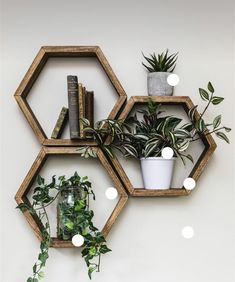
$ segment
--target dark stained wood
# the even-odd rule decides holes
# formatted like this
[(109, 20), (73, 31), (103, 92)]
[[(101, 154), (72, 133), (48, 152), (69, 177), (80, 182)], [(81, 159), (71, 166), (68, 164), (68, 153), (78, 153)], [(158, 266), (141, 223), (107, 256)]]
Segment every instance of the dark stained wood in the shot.
[[(37, 176), (41, 168), (45, 163), (47, 158), (51, 155), (73, 155), (78, 154), (78, 147), (47, 147), (43, 146), (33, 164), (17, 192), (15, 197), (17, 204), (24, 203), (30, 204), (27, 195), (32, 187), (33, 183)], [(107, 236), (120, 213), (124, 207), (128, 199), (128, 196), (122, 184), (119, 180), (119, 178), (104, 154), (100, 148), (96, 147), (91, 147), (96, 153), (101, 165), (106, 171), (109, 176), (112, 180), (115, 188), (119, 191), (119, 200), (112, 213), (106, 222), (102, 230), (105, 237)], [(37, 216), (33, 216), (27, 211), (23, 213), (30, 225), (38, 239), (42, 241), (42, 236), (41, 232), (42, 228), (42, 224)], [(65, 247), (74, 247), (70, 241), (63, 241), (56, 238), (52, 238), (52, 247), (62, 248)]]
[(15, 97), (17, 102), (25, 116), (29, 124), (33, 130), (36, 136), (41, 144), (45, 141), (47, 137), (45, 133), (37, 119), (29, 105), (25, 98), (19, 97), (21, 96), (16, 95)]
[[(46, 146), (57, 146), (86, 145), (86, 138), (80, 142), (79, 138), (75, 143), (70, 143), (70, 140), (63, 140), (48, 139), (43, 129), (32, 110), (28, 104), (26, 99), (33, 85), (37, 79), (45, 65), (48, 59), (52, 57), (95, 57), (100, 64), (104, 70), (115, 90), (117, 94), (117, 100), (115, 104), (111, 110), (108, 118), (112, 118), (112, 119), (117, 117), (121, 108), (126, 102), (127, 96), (124, 90), (100, 48), (101, 47), (95, 46), (43, 46), (38, 53), (15, 93), (15, 97), (22, 111), (33, 130), (40, 143)], [(90, 141), (87, 144), (89, 146)]]
[[(108, 158), (113, 168), (119, 176), (120, 180), (128, 192), (131, 196), (144, 197), (158, 197), (167, 196), (165, 197), (174, 196), (178, 196), (189, 195), (190, 191), (185, 190), (183, 187), (167, 189), (168, 190), (150, 190), (139, 188), (134, 187), (126, 173), (117, 158)], [(178, 105), (183, 106), (184, 110), (188, 113), (189, 109), (193, 107), (194, 105), (191, 100), (188, 96), (132, 96), (128, 101), (126, 105), (120, 115), (119, 119), (125, 120), (131, 112), (136, 104), (147, 104), (150, 98), (154, 101), (160, 103), (164, 105)], [(205, 133), (200, 135), (200, 137), (205, 146), (205, 148), (201, 154), (198, 160), (194, 166), (189, 176), (190, 177), (197, 181), (205, 168), (211, 157), (216, 148), (216, 143), (211, 135), (206, 135), (206, 131)], [(196, 112), (196, 118), (197, 120), (201, 117), (198, 112)]]
[(73, 140), (69, 139), (46, 139), (43, 141), (43, 145), (46, 146), (62, 146), (60, 147), (67, 146), (83, 146), (87, 145), (92, 146), (97, 146), (97, 142), (92, 139), (87, 138), (87, 139), (82, 138), (80, 139)]
[(47, 61), (47, 57), (44, 49), (42, 46), (35, 58), (25, 75), (23, 79), (20, 84), (15, 93), (15, 96), (19, 96), (23, 98), (27, 97), (28, 94), (34, 83), (38, 77), (40, 73)]
[(187, 191), (186, 189), (182, 188), (173, 188), (161, 190), (153, 190), (141, 189), (135, 188), (133, 192), (133, 196), (142, 197), (172, 197), (181, 196), (185, 196), (189, 195), (191, 191)]

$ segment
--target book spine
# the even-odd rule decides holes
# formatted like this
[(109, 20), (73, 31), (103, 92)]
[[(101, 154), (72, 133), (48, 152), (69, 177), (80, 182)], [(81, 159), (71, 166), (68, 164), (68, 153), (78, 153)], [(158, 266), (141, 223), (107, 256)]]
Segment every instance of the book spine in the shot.
[[(85, 106), (85, 118), (89, 120), (90, 124), (90, 127), (94, 127), (94, 92), (92, 91), (86, 91)], [(91, 137), (91, 134), (87, 133), (86, 132), (86, 137)]]
[(80, 132), (80, 138), (85, 138), (85, 132), (83, 130), (84, 128), (83, 123), (81, 119), (84, 118), (85, 118), (85, 87), (81, 86), (83, 85), (79, 83), (78, 86), (78, 92), (79, 108), (79, 116)]
[(61, 110), (61, 111), (58, 118), (55, 126), (52, 133), (51, 138), (53, 139), (57, 139), (61, 137), (62, 133), (66, 123), (68, 116), (68, 108), (64, 107)]
[(78, 98), (78, 88), (77, 77), (75, 76), (69, 75), (68, 77), (67, 75), (68, 94), (69, 115), (70, 138), (72, 139), (76, 139), (79, 138), (79, 117)]

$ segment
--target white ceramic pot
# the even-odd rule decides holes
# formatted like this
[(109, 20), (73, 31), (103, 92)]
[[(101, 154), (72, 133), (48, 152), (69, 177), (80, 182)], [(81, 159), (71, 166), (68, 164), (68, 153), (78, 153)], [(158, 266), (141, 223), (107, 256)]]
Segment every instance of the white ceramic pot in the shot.
[(147, 78), (148, 96), (169, 96), (173, 95), (173, 86), (169, 85), (167, 81), (167, 77), (172, 73), (164, 72), (149, 72)]
[(144, 183), (144, 187), (147, 189), (160, 189), (162, 190), (171, 188), (171, 184), (173, 173), (175, 160), (176, 158), (169, 159), (165, 159), (161, 157), (152, 157), (148, 158), (140, 158), (141, 164), (142, 175)]

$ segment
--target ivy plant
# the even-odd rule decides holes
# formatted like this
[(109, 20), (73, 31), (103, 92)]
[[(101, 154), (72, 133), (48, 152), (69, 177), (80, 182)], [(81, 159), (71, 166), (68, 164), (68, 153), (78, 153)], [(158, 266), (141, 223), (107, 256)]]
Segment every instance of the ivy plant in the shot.
[[(160, 157), (163, 148), (168, 147), (172, 148), (176, 157), (180, 157), (183, 163), (188, 159), (193, 162), (192, 156), (186, 152), (191, 143), (200, 139), (200, 134), (214, 134), (228, 143), (230, 142), (225, 132), (228, 132), (232, 129), (221, 125), (222, 115), (217, 115), (212, 122), (205, 122), (204, 116), (210, 105), (215, 106), (222, 102), (224, 98), (214, 95), (214, 88), (209, 81), (207, 89), (199, 88), (199, 92), (201, 99), (207, 103), (201, 114), (197, 112), (198, 106), (194, 106), (189, 110), (188, 114), (190, 122), (184, 123), (180, 117), (166, 115), (162, 109), (161, 104), (155, 103), (150, 97), (147, 106), (128, 118), (125, 122), (122, 120), (106, 119), (97, 122), (94, 127), (90, 127), (89, 120), (83, 119), (85, 130), (91, 133), (96, 141), (99, 147), (111, 157), (114, 157), (114, 149), (118, 150), (126, 157), (142, 158), (153, 157)], [(95, 157), (94, 153), (88, 145), (77, 150), (85, 157)], [(142, 115), (139, 118), (138, 114)]]
[(60, 208), (61, 214), (59, 219), (65, 222), (65, 228), (60, 230), (59, 236), (64, 240), (71, 240), (74, 235), (79, 234), (84, 237), (84, 244), (82, 248), (82, 255), (88, 268), (88, 275), (90, 279), (94, 271), (100, 272), (100, 263), (101, 255), (111, 251), (107, 246), (105, 238), (99, 230), (94, 226), (93, 221), (94, 213), (89, 207), (90, 195), (94, 201), (95, 199), (95, 195), (87, 176), (81, 178), (76, 171), (73, 176), (67, 179), (65, 176), (59, 176), (58, 179), (54, 175), (50, 183), (46, 183), (44, 178), (38, 175), (36, 180), (37, 184), (33, 192), (33, 202), (30, 206), (24, 203), (22, 203), (17, 206), (22, 212), (27, 211), (35, 215), (37, 215), (42, 223), (42, 240), (40, 244), (40, 250), (37, 261), (33, 266), (33, 275), (27, 279), (27, 282), (37, 282), (44, 277), (43, 267), (45, 267), (47, 259), (49, 258), (49, 248), (51, 244), (51, 230), (49, 218), (47, 212), (47, 207), (51, 205), (58, 197), (61, 193), (70, 187), (78, 186), (83, 192), (86, 197), (76, 200), (73, 206), (61, 205)]

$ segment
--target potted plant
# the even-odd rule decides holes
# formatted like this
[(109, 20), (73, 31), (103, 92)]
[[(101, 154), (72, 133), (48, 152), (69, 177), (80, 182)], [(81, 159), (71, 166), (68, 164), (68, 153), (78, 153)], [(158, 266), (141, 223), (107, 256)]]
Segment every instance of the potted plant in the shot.
[[(83, 120), (86, 130), (92, 133), (99, 146), (104, 151), (112, 158), (114, 155), (114, 149), (118, 150), (126, 157), (132, 157), (140, 159), (143, 179), (144, 183), (146, 189), (167, 189), (170, 187), (174, 165), (175, 158), (179, 157), (185, 165), (188, 158), (193, 163), (192, 155), (187, 154), (187, 150), (191, 143), (200, 139), (199, 134), (214, 134), (218, 137), (229, 143), (229, 139), (224, 132), (228, 132), (232, 129), (221, 125), (221, 115), (216, 116), (213, 121), (208, 123), (204, 121), (204, 115), (210, 105), (217, 105), (223, 101), (223, 97), (214, 96), (214, 88), (209, 81), (207, 90), (199, 88), (199, 93), (202, 99), (207, 102), (206, 106), (201, 114), (199, 120), (195, 119), (196, 106), (189, 110), (188, 114), (191, 122), (182, 124), (182, 119), (174, 116), (165, 115), (161, 110), (161, 106), (150, 99), (146, 109), (138, 111), (141, 115), (140, 119), (136, 113), (126, 121), (109, 119), (98, 121), (93, 128), (89, 127), (89, 120)], [(162, 151), (166, 148), (171, 148), (173, 152), (173, 158), (169, 159), (162, 158)], [(85, 157), (94, 156), (89, 147), (89, 145), (78, 150)]]
[(147, 77), (147, 81), (148, 95), (151, 96), (169, 96), (173, 95), (173, 86), (170, 85), (167, 81), (168, 76), (173, 72), (176, 66), (176, 64), (178, 53), (168, 55), (168, 50), (166, 50), (166, 51), (162, 53), (157, 55), (157, 57), (155, 53), (149, 55), (149, 57), (148, 57), (143, 54), (144, 59), (146, 60), (147, 64), (142, 62), (143, 66), (147, 69), (148, 72)]
[(59, 198), (57, 207), (58, 211), (58, 237), (62, 240), (72, 240), (76, 246), (75, 238), (78, 236), (82, 239), (83, 245), (81, 242), (82, 248), (82, 254), (88, 268), (88, 275), (90, 279), (93, 272), (95, 271), (100, 272), (100, 259), (101, 255), (111, 251), (106, 244), (106, 240), (102, 234), (93, 224), (93, 219), (94, 213), (89, 206), (89, 199), (91, 195), (95, 201), (95, 195), (91, 187), (91, 182), (88, 181), (88, 177), (81, 177), (75, 172), (73, 176), (67, 179), (64, 175), (57, 178), (53, 175), (51, 183), (45, 183), (45, 179), (38, 175), (37, 178), (37, 185), (34, 190), (33, 195), (33, 200), (32, 207), (24, 203), (17, 206), (21, 211), (29, 210), (29, 212), (38, 216), (43, 225), (42, 234), (42, 240), (40, 246), (40, 251), (37, 262), (33, 266), (33, 275), (27, 279), (27, 282), (37, 282), (44, 277), (43, 267), (45, 267), (47, 259), (49, 258), (49, 248), (51, 244), (51, 227), (47, 211), (47, 207), (51, 205), (58, 197)]

